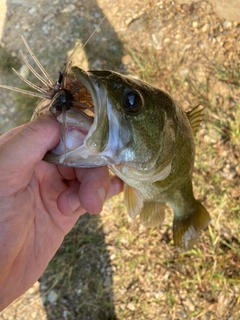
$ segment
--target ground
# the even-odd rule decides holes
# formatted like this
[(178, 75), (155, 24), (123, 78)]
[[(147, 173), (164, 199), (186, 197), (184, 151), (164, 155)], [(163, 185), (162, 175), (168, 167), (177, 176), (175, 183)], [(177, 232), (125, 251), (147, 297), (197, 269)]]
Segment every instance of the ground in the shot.
[[(239, 143), (240, 127), (239, 59), (240, 55), (240, 22), (228, 21), (217, 17), (209, 4), (204, 0), (193, 5), (177, 4), (173, 1), (133, 0), (113, 2), (109, 0), (89, 1), (52, 1), (42, 0), (37, 2), (25, 1), (7, 1), (7, 18), (3, 27), (1, 49), (1, 83), (19, 86), (20, 82), (9, 68), (13, 66), (32, 80), (20, 59), (20, 49), (24, 50), (20, 35), (24, 36), (34, 52), (53, 77), (57, 78), (59, 70), (65, 61), (67, 54), (78, 41), (85, 43), (105, 15), (105, 19), (88, 43), (77, 55), (78, 63), (82, 68), (111, 69), (139, 78), (167, 91), (188, 110), (200, 103), (205, 107), (205, 120), (196, 138), (196, 158), (193, 182), (196, 197), (202, 201), (210, 213), (212, 221), (195, 248), (189, 252), (180, 254), (173, 248), (172, 233), (172, 215), (170, 211), (161, 229), (144, 229), (137, 220), (132, 220), (127, 216), (121, 195), (107, 202), (101, 214), (97, 217), (83, 216), (64, 242), (42, 277), (27, 293), (0, 314), (0, 319), (79, 319), (83, 320), (132, 319), (166, 319), (235, 320), (240, 319), (240, 278), (239, 274), (240, 256), (239, 236), (240, 212), (240, 147)], [(37, 102), (1, 89), (2, 100), (0, 109), (1, 133), (16, 125), (27, 121)]]

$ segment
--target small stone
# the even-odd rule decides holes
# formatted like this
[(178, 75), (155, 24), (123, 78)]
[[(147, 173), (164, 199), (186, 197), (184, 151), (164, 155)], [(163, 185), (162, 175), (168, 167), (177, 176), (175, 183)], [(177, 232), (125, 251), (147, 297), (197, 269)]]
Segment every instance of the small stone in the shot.
[(82, 291), (82, 289), (80, 288), (76, 290), (77, 295), (81, 295)]
[(207, 23), (203, 25), (201, 29), (202, 32), (207, 32), (209, 29), (210, 25)]
[(48, 295), (48, 301), (51, 303), (55, 303), (57, 300), (58, 296), (56, 292), (52, 290)]
[(109, 275), (113, 274), (112, 273), (112, 267), (111, 266), (106, 268), (106, 273)]
[(50, 27), (46, 24), (42, 26), (42, 30), (46, 36), (47, 34), (48, 36), (50, 29)]
[(22, 27), (23, 30), (25, 31), (31, 28), (30, 27), (28, 24), (23, 24)]
[(110, 276), (106, 276), (104, 280), (103, 285), (105, 287), (109, 287), (112, 283), (111, 277)]
[(62, 12), (63, 13), (69, 13), (73, 12), (76, 8), (76, 7), (74, 4), (70, 4), (70, 5), (63, 9)]
[(34, 14), (36, 11), (36, 7), (32, 7), (28, 12), (30, 15)]
[(186, 318), (187, 316), (186, 312), (182, 309), (181, 310), (180, 309), (178, 313), (180, 318)]
[(39, 288), (40, 286), (38, 281), (27, 291), (31, 294), (33, 294), (39, 291)]
[(31, 314), (31, 317), (34, 319), (36, 319), (38, 315), (39, 314), (35, 311), (34, 310)]
[(66, 318), (68, 317), (68, 312), (69, 311), (65, 310), (63, 312), (63, 317)]
[(93, 14), (94, 18), (98, 18), (102, 15), (98, 12), (96, 12)]
[(184, 2), (181, 6), (181, 9), (185, 12), (190, 12), (190, 5), (189, 5), (185, 3)]
[(195, 20), (192, 24), (193, 27), (196, 28), (198, 27), (198, 22), (196, 21)]
[(127, 309), (129, 309), (131, 311), (135, 311), (135, 305), (131, 302), (127, 304)]
[(240, 164), (236, 166), (236, 171), (239, 176), (240, 176)]
[(162, 41), (165, 43), (166, 43), (170, 42), (170, 38), (166, 38)]
[(223, 27), (224, 29), (228, 29), (232, 27), (232, 22), (231, 22), (227, 20), (226, 19), (223, 23)]
[(110, 254), (110, 260), (114, 260), (116, 258), (116, 254), (114, 252), (111, 256)]

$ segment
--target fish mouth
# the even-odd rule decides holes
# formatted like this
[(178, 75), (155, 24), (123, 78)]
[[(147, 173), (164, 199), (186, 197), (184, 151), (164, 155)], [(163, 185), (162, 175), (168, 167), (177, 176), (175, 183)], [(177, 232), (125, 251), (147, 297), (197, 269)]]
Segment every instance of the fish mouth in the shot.
[[(102, 166), (115, 163), (115, 156), (114, 147), (117, 143), (111, 143), (113, 139), (109, 139), (109, 128), (108, 105), (109, 105), (106, 88), (103, 82), (98, 80), (94, 72), (87, 72), (77, 67), (73, 67), (72, 71), (78, 83), (81, 84), (81, 90), (77, 93), (78, 97), (78, 101), (76, 100), (76, 93), (73, 93), (74, 100), (69, 109), (65, 109), (57, 113), (56, 118), (62, 124), (59, 144), (45, 155), (44, 160), (51, 163), (75, 167), (93, 167)], [(89, 108), (84, 101), (86, 96), (88, 97), (88, 102), (93, 108)]]

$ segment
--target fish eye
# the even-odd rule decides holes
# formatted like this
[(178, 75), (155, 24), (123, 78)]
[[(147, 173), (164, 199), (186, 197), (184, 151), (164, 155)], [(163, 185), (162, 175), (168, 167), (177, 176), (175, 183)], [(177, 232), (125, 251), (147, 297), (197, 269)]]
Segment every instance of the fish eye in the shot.
[(131, 91), (124, 94), (124, 97), (123, 106), (127, 114), (132, 115), (137, 115), (142, 109), (143, 105), (143, 101), (142, 97), (139, 92), (134, 90), (135, 91)]

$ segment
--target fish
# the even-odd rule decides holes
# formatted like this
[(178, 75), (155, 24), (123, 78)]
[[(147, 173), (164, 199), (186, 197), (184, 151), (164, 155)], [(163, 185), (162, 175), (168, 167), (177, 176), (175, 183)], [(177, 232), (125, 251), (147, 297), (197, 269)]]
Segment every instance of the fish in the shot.
[(201, 233), (208, 225), (211, 219), (207, 209), (194, 196), (192, 182), (192, 175), (194, 166), (195, 150), (194, 138), (202, 122), (205, 108), (201, 105), (194, 107), (191, 111), (185, 112), (181, 104), (176, 101), (166, 92), (147, 83), (111, 70), (92, 70), (86, 71), (73, 64), (71, 55), (60, 71), (57, 81), (53, 81), (31, 50), (23, 37), (24, 43), (28, 51), (40, 70), (39, 74), (23, 55), (23, 60), (32, 73), (42, 82), (42, 88), (24, 78), (15, 70), (16, 75), (38, 92), (29, 91), (2, 85), (0, 87), (39, 97), (43, 99), (33, 112), (32, 120), (44, 113), (50, 111), (56, 119), (62, 124), (59, 144), (45, 155), (44, 160), (51, 163), (80, 168), (86, 168), (106, 166), (124, 182), (124, 201), (129, 216), (134, 219), (138, 215), (141, 223), (147, 227), (158, 227), (164, 222), (166, 207), (172, 208), (174, 216), (173, 221), (173, 235), (174, 245), (183, 251), (188, 251), (196, 244)]

